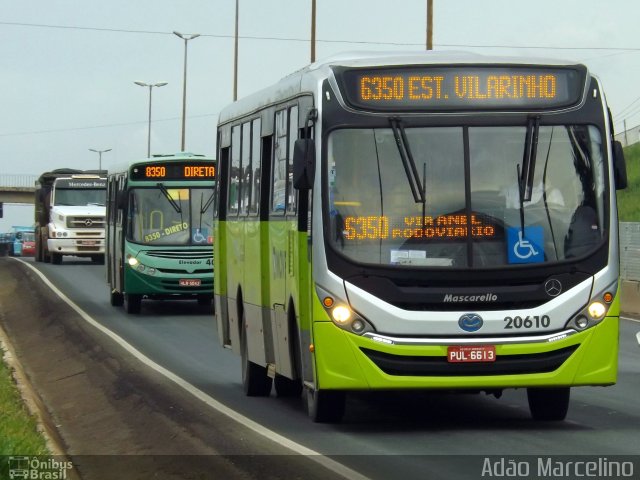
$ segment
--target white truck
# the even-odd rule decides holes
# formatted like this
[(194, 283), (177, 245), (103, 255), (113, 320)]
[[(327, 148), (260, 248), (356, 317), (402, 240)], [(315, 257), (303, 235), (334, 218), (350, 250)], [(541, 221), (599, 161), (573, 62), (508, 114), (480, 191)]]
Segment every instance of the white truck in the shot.
[(36, 182), (35, 199), (35, 232), (36, 248), (35, 257), (36, 261), (50, 262), (54, 264), (60, 264), (64, 255), (83, 257), (90, 257), (94, 263), (104, 263), (105, 246), (106, 184), (106, 170), (88, 170), (58, 169), (43, 173)]

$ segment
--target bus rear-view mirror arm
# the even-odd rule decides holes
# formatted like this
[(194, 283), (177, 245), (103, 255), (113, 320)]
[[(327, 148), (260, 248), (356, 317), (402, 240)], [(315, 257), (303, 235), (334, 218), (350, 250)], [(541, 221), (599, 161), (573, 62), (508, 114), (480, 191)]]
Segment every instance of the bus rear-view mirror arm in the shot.
[(296, 140), (294, 145), (293, 168), (293, 180), (294, 188), (301, 190), (310, 190), (313, 186), (315, 174), (315, 143), (313, 139), (309, 138)]
[(614, 141), (613, 146), (614, 176), (616, 188), (617, 190), (626, 189), (628, 182), (627, 178), (626, 165), (622, 144), (618, 141)]

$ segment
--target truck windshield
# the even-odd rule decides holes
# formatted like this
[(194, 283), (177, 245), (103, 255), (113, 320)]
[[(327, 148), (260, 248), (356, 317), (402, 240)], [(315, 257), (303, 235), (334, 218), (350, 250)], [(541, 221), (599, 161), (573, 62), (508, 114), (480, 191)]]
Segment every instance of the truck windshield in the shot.
[[(539, 126), (534, 178), (529, 200), (521, 196), (521, 170), (527, 127), (475, 127), (405, 128), (406, 138), (414, 159), (417, 185), (424, 194), (424, 202), (416, 202), (392, 128), (335, 130), (329, 135), (327, 168), (329, 245), (354, 262), (374, 264), (447, 268), (481, 268), (517, 264), (538, 264), (562, 261), (587, 254), (603, 242), (604, 204), (605, 193), (602, 137), (597, 127), (580, 125)], [(465, 142), (469, 148), (465, 160)]]
[(56, 188), (55, 193), (55, 205), (64, 206), (80, 206), (95, 205), (104, 206), (106, 199), (106, 189), (87, 189), (89, 188), (78, 189)]
[(130, 195), (128, 219), (127, 238), (136, 243), (151, 245), (208, 245), (212, 244), (213, 205), (211, 188), (175, 188), (167, 187), (162, 189), (158, 188), (137, 188), (131, 190)]

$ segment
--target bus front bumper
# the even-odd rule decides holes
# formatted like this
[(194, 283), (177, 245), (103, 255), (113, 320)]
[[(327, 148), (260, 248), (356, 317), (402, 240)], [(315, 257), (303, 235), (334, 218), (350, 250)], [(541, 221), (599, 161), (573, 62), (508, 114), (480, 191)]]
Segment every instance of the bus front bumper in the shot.
[(449, 363), (447, 357), (448, 345), (390, 345), (346, 332), (330, 322), (314, 322), (314, 351), (318, 388), (348, 390), (389, 389), (468, 389), (473, 390), (532, 387), (574, 386), (583, 385), (610, 385), (616, 383), (617, 369), (619, 317), (607, 317), (598, 325), (568, 337), (539, 343), (512, 343), (495, 345), (496, 361), (489, 362)]
[(156, 271), (153, 275), (142, 273), (127, 265), (125, 268), (125, 287), (124, 289), (127, 294), (138, 294), (147, 295), (151, 297), (165, 298), (170, 297), (190, 297), (196, 295), (209, 295), (213, 296), (213, 272), (210, 274), (169, 274)]

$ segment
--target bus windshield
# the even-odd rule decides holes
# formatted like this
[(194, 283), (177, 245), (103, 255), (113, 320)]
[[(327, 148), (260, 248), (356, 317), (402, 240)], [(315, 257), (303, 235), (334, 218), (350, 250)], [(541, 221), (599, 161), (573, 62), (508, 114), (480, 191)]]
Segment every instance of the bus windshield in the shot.
[(523, 194), (523, 163), (527, 163), (525, 152), (527, 126), (403, 128), (401, 137), (396, 128), (356, 129), (339, 129), (330, 133), (328, 141), (327, 177), (328, 193), (329, 245), (352, 261), (369, 264), (450, 268), (476, 268), (520, 264), (548, 264), (586, 255), (604, 241), (605, 189), (602, 136), (596, 127), (585, 125), (542, 126), (536, 126), (537, 152), (527, 179), (531, 188), (528, 196)]
[(106, 199), (106, 189), (86, 189), (88, 188), (78, 189), (56, 188), (55, 195), (55, 204), (61, 206), (82, 206), (93, 205), (104, 206)]
[(170, 188), (162, 188), (135, 188), (130, 191), (129, 212), (127, 234), (128, 239), (139, 244), (156, 245), (212, 245), (213, 197), (213, 188)]

